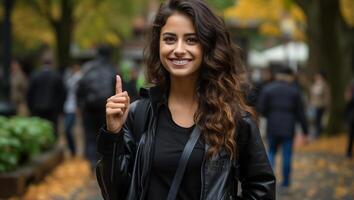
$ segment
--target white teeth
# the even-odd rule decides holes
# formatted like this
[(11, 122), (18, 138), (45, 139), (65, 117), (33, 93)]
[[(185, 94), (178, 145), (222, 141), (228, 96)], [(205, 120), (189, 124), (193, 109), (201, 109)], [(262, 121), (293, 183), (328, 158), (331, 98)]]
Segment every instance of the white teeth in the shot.
[(184, 65), (188, 63), (188, 60), (172, 60), (173, 64), (178, 65)]

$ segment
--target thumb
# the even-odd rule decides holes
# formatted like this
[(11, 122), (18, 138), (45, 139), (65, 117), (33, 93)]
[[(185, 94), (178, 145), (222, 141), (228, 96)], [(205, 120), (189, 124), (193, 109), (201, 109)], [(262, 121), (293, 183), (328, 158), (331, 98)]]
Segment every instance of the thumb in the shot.
[(116, 94), (123, 92), (122, 91), (122, 81), (120, 76), (118, 75), (116, 75)]

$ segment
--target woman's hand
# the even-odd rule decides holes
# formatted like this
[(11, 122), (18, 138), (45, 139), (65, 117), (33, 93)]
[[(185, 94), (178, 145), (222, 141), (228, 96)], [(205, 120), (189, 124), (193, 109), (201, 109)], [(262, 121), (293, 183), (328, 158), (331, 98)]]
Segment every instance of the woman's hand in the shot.
[(106, 110), (106, 118), (107, 130), (112, 133), (118, 133), (121, 129), (127, 118), (128, 113), (129, 111), (130, 99), (127, 92), (126, 91), (122, 92), (122, 81), (119, 75), (116, 75), (116, 94), (107, 99)]

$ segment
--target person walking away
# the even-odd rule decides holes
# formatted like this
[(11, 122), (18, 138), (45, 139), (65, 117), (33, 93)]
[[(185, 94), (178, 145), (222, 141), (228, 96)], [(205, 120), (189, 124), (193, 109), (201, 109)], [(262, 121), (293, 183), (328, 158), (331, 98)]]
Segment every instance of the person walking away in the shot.
[(324, 74), (322, 73), (317, 72), (314, 76), (314, 82), (310, 89), (310, 104), (314, 110), (315, 114), (315, 129), (314, 134), (315, 138), (318, 138), (321, 134), (323, 130), (323, 124), (322, 122), (323, 116), (329, 105), (330, 101), (330, 92), (329, 87), (326, 81)]
[(14, 59), (13, 59), (11, 63), (11, 75), (10, 73), (11, 78), (10, 82), (11, 86), (11, 100), (14, 104), (16, 109), (16, 114), (20, 116), (27, 116), (29, 111), (28, 110), (26, 103), (26, 96), (28, 85), (28, 81), (27, 77), (24, 72), (21, 65), (18, 60)]
[(283, 66), (275, 72), (275, 81), (265, 86), (260, 95), (258, 104), (259, 112), (267, 119), (266, 131), (269, 149), (269, 159), (275, 171), (275, 157), (279, 147), (282, 146), (282, 159), (283, 163), (282, 168), (283, 179), (281, 185), (285, 190), (292, 184), (290, 179), (294, 137), (295, 133), (295, 125), (298, 120), (301, 124), (304, 134), (307, 135), (307, 127), (301, 95), (299, 88), (293, 84), (293, 73), (291, 69)]
[(113, 94), (114, 94), (115, 76), (116, 71), (110, 60), (111, 50), (109, 46), (102, 46), (97, 49), (97, 55), (95, 59), (84, 64), (82, 68), (82, 77), (78, 83), (77, 94), (77, 98), (78, 104), (82, 118), (83, 127), (85, 136), (85, 147), (84, 154), (90, 163), (92, 170), (93, 170), (97, 162), (96, 143), (96, 135), (100, 127), (105, 121), (105, 106), (107, 98)]
[(53, 124), (55, 136), (58, 137), (58, 119), (60, 114), (63, 113), (63, 106), (65, 101), (66, 95), (65, 87), (63, 81), (62, 77), (54, 68), (53, 58), (48, 56), (43, 56), (42, 60), (42, 64), (40, 69), (32, 74), (29, 81), (29, 85), (27, 95), (27, 101), (28, 107), (32, 116), (36, 116), (45, 119), (49, 120)]
[(81, 78), (81, 74), (80, 65), (78, 64), (74, 64), (67, 70), (64, 76), (64, 80), (67, 92), (67, 95), (66, 100), (64, 104), (64, 125), (67, 144), (69, 148), (71, 155), (74, 156), (76, 155), (76, 147), (74, 138), (73, 133), (73, 128), (75, 124), (78, 111), (77, 106), (76, 94), (78, 83)]

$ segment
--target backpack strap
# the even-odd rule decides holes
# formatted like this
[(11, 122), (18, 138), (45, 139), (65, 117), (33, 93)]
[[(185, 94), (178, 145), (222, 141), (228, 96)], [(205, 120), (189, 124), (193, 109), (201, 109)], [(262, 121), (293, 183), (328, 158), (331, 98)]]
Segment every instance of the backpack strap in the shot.
[(147, 125), (149, 111), (150, 109), (149, 105), (150, 101), (151, 100), (143, 98), (141, 99), (140, 99), (136, 106), (135, 111), (134, 118), (135, 116), (134, 125), (134, 133), (139, 135), (143, 133), (146, 129)]

